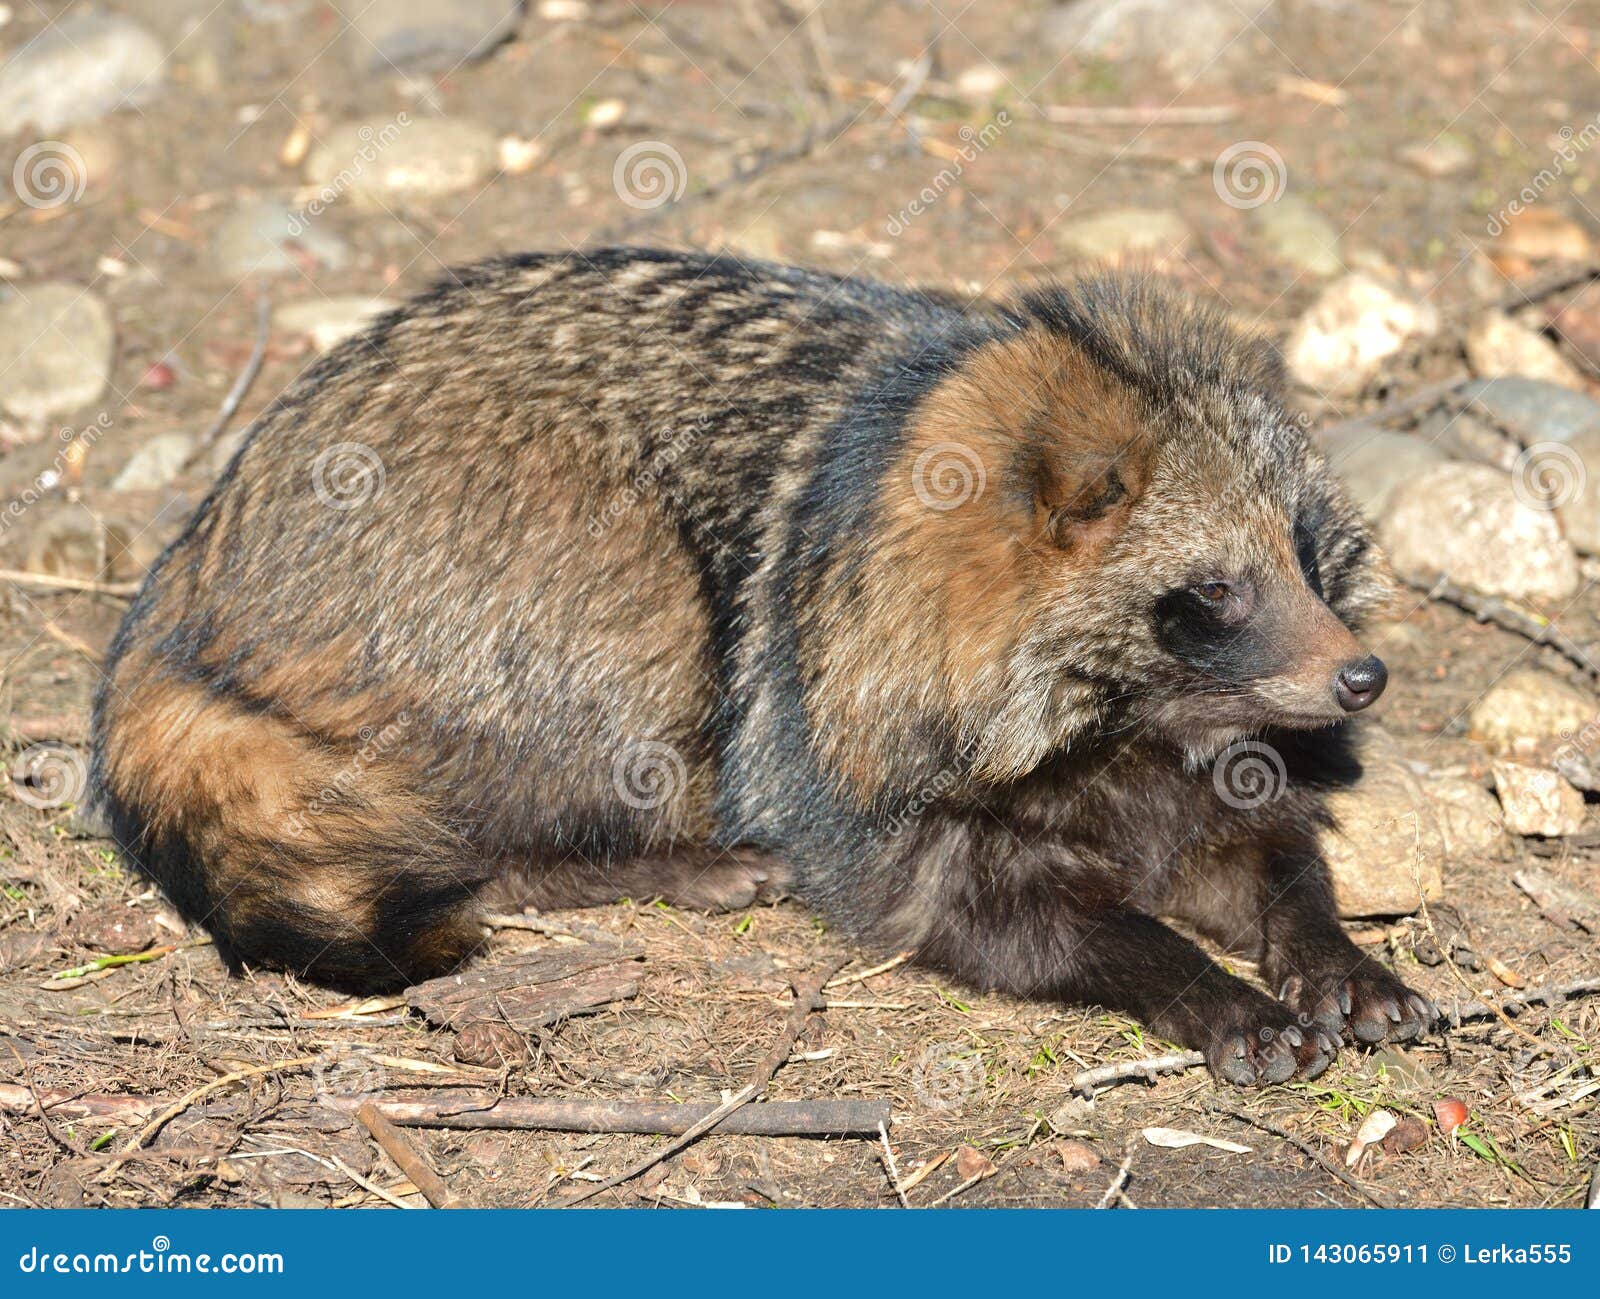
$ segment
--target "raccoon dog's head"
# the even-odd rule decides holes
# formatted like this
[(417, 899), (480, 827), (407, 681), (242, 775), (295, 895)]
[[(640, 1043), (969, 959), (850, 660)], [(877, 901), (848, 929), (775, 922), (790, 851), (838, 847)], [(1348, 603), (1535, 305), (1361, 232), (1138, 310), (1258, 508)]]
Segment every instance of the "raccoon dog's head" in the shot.
[[(1062, 748), (1141, 735), (1160, 737), (1196, 763), (1263, 729), (1328, 727), (1369, 706), (1384, 690), (1387, 669), (1356, 637), (1364, 616), (1391, 597), (1392, 584), (1354, 507), (1279, 403), (1277, 357), (1267, 345), (1242, 338), (1221, 317), (1147, 285), (1099, 280), (1033, 294), (1003, 315), (1004, 326), (969, 350), (929, 392), (907, 425), (900, 462), (892, 469), (879, 535), (900, 591), (879, 593), (899, 610), (880, 622), (885, 647), (906, 640), (904, 662), (885, 661), (881, 680), (922, 673), (922, 699), (943, 699), (981, 780), (1017, 777)], [(891, 619), (922, 635), (935, 625), (936, 661), (915, 652)]]

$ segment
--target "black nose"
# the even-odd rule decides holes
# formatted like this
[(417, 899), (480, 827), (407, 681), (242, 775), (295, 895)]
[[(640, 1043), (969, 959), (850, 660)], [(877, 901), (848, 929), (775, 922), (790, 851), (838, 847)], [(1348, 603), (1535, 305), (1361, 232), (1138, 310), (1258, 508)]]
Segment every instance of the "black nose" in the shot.
[(1340, 706), (1347, 712), (1357, 712), (1369, 706), (1382, 694), (1387, 682), (1387, 670), (1380, 658), (1370, 656), (1344, 667), (1337, 676), (1334, 689)]

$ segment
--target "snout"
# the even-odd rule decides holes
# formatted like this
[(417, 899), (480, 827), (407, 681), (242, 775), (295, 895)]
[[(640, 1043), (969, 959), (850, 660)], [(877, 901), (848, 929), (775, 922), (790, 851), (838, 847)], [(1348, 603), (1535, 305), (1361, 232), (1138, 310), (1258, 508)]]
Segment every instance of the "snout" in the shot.
[(1341, 708), (1348, 713), (1358, 712), (1370, 706), (1382, 693), (1387, 683), (1388, 673), (1384, 663), (1375, 656), (1369, 655), (1364, 658), (1345, 665), (1337, 674), (1334, 685), (1334, 694)]

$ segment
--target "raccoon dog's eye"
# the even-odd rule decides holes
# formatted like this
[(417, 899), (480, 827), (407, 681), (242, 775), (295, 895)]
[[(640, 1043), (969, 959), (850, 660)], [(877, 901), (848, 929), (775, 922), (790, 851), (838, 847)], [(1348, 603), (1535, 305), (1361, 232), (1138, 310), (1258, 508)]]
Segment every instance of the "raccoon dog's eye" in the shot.
[(1196, 594), (1209, 603), (1219, 604), (1226, 600), (1231, 593), (1231, 588), (1226, 582), (1207, 582), (1193, 588)]

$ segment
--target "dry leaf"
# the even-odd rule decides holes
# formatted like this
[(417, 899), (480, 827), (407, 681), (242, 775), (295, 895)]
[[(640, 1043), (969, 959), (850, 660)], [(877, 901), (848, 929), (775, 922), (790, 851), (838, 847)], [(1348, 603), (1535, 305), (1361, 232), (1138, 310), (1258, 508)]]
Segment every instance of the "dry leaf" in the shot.
[(1526, 981), (1514, 970), (1492, 955), (1486, 954), (1484, 958), (1489, 970), (1503, 985), (1513, 988), (1520, 988), (1526, 986)]
[(992, 1175), (996, 1170), (994, 1163), (979, 1151), (970, 1145), (963, 1145), (958, 1149), (955, 1160), (958, 1176), (964, 1181)]
[(1237, 1143), (1184, 1130), (1162, 1127), (1148, 1127), (1142, 1130), (1142, 1136), (1152, 1145), (1163, 1148), (1180, 1149), (1196, 1145), (1204, 1145), (1233, 1153), (1251, 1153), (1251, 1147)]
[(1346, 1153), (1345, 1162), (1347, 1168), (1354, 1168), (1368, 1147), (1381, 1141), (1394, 1129), (1398, 1121), (1393, 1113), (1385, 1109), (1376, 1109), (1369, 1113), (1359, 1128), (1355, 1138)]

